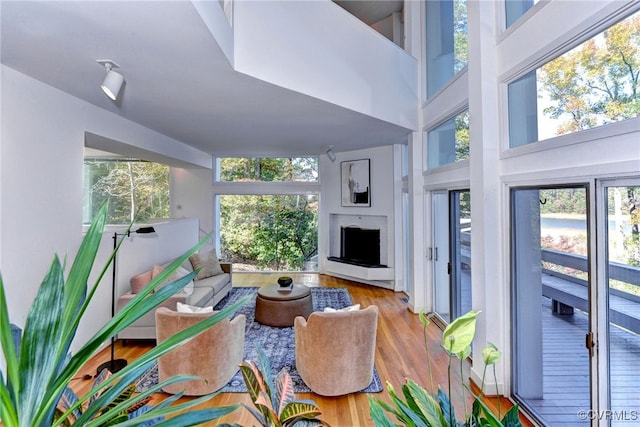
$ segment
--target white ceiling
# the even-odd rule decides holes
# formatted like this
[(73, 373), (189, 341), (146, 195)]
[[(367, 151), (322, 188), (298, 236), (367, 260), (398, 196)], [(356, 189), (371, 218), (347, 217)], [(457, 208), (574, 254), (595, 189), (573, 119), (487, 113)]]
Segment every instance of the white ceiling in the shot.
[[(13, 1), (1, 0), (1, 61), (5, 65), (95, 105), (209, 153), (231, 156), (236, 155), (315, 155), (324, 153), (328, 145), (335, 145), (335, 151), (345, 151), (406, 141), (407, 129), (254, 79), (234, 71), (190, 2), (184, 1)], [(117, 103), (111, 101), (98, 89), (106, 71), (95, 60), (110, 59), (118, 63), (126, 81)], [(373, 1), (340, 2), (341, 6), (360, 14), (365, 21), (378, 20), (401, 7), (402, 1)]]

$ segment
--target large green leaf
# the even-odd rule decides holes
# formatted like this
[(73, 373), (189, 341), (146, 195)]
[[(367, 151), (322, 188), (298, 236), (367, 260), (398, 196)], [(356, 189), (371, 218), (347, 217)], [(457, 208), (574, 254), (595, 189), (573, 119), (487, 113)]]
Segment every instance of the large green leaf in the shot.
[(505, 415), (502, 420), (502, 425), (505, 427), (522, 427), (523, 425), (519, 417), (519, 406), (516, 404), (510, 408)]
[(6, 362), (7, 380), (6, 386), (5, 381), (1, 371), (0, 372), (0, 418), (6, 427), (12, 427), (18, 425), (18, 416), (14, 402), (14, 396), (11, 384), (19, 384), (19, 364), (16, 350), (11, 332), (6, 296), (4, 290), (4, 283), (0, 274), (0, 340), (4, 357)]
[(389, 395), (394, 405), (396, 406), (399, 420), (405, 425), (411, 427), (428, 427), (426, 417), (418, 409), (417, 411), (412, 408), (397, 395), (393, 387), (388, 382), (388, 389)]
[(276, 377), (275, 382), (275, 386), (274, 399), (277, 404), (275, 408), (276, 413), (280, 415), (280, 419), (282, 420), (282, 414), (289, 403), (294, 402), (295, 400), (295, 394), (292, 380), (287, 370), (283, 368)]
[[(101, 208), (85, 236), (65, 281), (61, 264), (56, 256), (40, 287), (29, 312), (24, 326), (19, 360), (11, 338), (4, 285), (0, 278), (0, 340), (7, 364), (7, 379), (0, 374), (0, 416), (5, 427), (25, 427), (59, 425), (66, 422), (66, 415), (53, 421), (56, 404), (71, 380), (105, 342), (183, 288), (196, 273), (175, 281), (153, 293), (168, 276), (207, 240), (209, 235), (173, 263), (126, 307), (119, 312), (74, 354), (69, 356), (70, 346), (80, 321), (115, 255), (115, 251), (100, 272), (97, 281), (87, 289), (87, 283), (101, 242), (107, 213), (105, 204)], [(91, 402), (84, 412), (84, 425), (104, 425), (112, 423), (131, 405), (144, 397), (138, 395), (127, 398), (124, 392), (149, 366), (151, 362), (227, 317), (249, 299), (245, 299), (182, 331), (149, 351), (78, 400), (65, 414), (70, 414), (97, 392), (101, 396)], [(147, 417), (172, 414), (180, 410), (180, 405), (172, 405), (175, 395), (152, 408)], [(192, 425), (195, 420), (209, 420), (228, 409), (195, 411), (184, 418), (184, 425)], [(173, 381), (182, 381), (189, 377), (176, 377)]]
[(425, 417), (429, 425), (433, 427), (445, 427), (446, 423), (440, 407), (434, 398), (428, 394), (425, 390), (412, 380), (408, 378), (407, 385), (411, 395)]
[(19, 359), (20, 373), (16, 402), (21, 425), (38, 426), (42, 424), (45, 418), (52, 418), (54, 408), (45, 405), (47, 394), (50, 390), (49, 386), (56, 378), (61, 361), (61, 349), (65, 347), (63, 340), (63, 327), (62, 316), (64, 304), (64, 280), (61, 264), (56, 256), (47, 274), (40, 287), (28, 314), (23, 332)]
[(381, 406), (381, 402), (379, 399), (375, 399), (368, 395), (369, 408), (369, 412), (371, 417), (374, 422), (375, 426), (380, 427), (395, 427), (395, 425), (388, 417), (385, 412), (385, 407)]
[(462, 352), (465, 348), (470, 346), (475, 335), (476, 318), (480, 312), (478, 311), (470, 311), (456, 319), (447, 326), (444, 331), (442, 340), (444, 348), (451, 354), (456, 354)]
[(321, 412), (316, 404), (312, 402), (292, 401), (285, 406), (280, 414), (280, 421), (284, 424), (286, 424), (293, 420), (300, 418), (309, 419), (313, 419), (321, 415)]

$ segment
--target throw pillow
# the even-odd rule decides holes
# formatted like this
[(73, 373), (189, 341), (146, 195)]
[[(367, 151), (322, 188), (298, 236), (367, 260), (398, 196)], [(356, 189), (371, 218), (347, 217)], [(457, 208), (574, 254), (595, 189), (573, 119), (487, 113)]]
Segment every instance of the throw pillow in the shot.
[(136, 294), (142, 291), (146, 285), (148, 285), (152, 279), (152, 271), (148, 271), (134, 276), (130, 278), (131, 293)]
[(221, 274), (223, 273), (215, 248), (211, 250), (211, 251), (204, 255), (196, 254), (191, 255), (189, 259), (190, 259), (194, 271), (200, 269), (200, 270), (194, 280), (199, 280)]
[(325, 307), (324, 312), (340, 312), (359, 311), (360, 309), (360, 304), (355, 304), (350, 306), (339, 309), (337, 309), (330, 307)]
[(207, 306), (203, 307), (193, 306), (179, 302), (177, 302), (177, 312), (182, 313), (212, 313), (213, 311), (213, 307), (211, 306)]
[[(179, 266), (176, 270), (165, 279), (156, 289), (156, 290), (160, 289), (168, 284), (173, 282), (185, 276), (190, 273), (185, 267)], [(190, 295), (193, 293), (194, 287), (193, 281), (190, 281), (182, 290), (181, 292)], [(164, 267), (156, 265), (153, 268), (151, 272), (152, 278), (157, 277), (164, 269)]]

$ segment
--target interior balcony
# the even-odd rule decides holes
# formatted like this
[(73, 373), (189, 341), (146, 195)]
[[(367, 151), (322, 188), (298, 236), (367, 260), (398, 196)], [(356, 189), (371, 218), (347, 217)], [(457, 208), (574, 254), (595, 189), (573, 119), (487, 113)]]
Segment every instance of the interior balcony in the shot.
[(400, 47), (331, 1), (308, 2), (274, 1), (197, 2), (193, 4), (235, 71), (285, 89), (328, 103), (404, 128), (408, 133), (417, 129), (417, 61)]

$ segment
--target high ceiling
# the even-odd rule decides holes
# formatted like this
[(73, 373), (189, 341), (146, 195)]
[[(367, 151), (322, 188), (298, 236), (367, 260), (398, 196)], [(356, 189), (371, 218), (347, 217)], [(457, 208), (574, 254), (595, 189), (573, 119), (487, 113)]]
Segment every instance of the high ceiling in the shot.
[[(191, 3), (183, 1), (150, 2), (130, 1), (3, 1), (1, 5), (1, 59), (3, 64), (81, 99), (204, 151), (218, 155), (294, 156), (323, 154), (329, 144), (335, 145), (335, 151), (345, 151), (406, 141), (407, 129), (328, 103), (260, 81), (234, 71)], [(339, 1), (341, 6), (359, 15), (367, 22), (377, 21), (402, 7), (402, 1), (375, 1)], [(110, 101), (98, 88), (105, 70), (95, 61), (99, 59), (110, 59), (119, 64), (127, 82), (117, 102)]]

